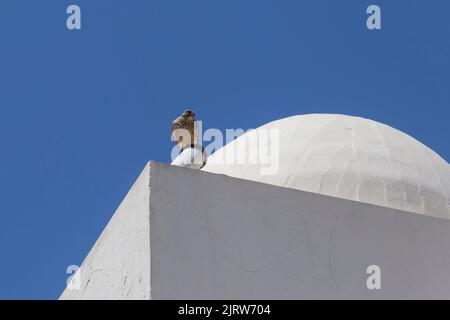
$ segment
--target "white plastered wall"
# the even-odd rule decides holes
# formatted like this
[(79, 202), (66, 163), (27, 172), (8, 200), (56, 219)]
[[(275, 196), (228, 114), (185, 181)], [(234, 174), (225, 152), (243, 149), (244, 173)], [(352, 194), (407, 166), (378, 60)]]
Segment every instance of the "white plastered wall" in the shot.
[[(341, 199), (183, 168), (153, 163), (143, 172), (84, 262), (82, 269), (85, 276), (81, 291), (64, 293), (61, 298), (153, 299), (349, 299), (450, 298), (450, 221), (442, 219)], [(369, 290), (365, 284), (369, 275), (365, 271), (369, 265), (378, 265), (381, 269), (381, 290)]]

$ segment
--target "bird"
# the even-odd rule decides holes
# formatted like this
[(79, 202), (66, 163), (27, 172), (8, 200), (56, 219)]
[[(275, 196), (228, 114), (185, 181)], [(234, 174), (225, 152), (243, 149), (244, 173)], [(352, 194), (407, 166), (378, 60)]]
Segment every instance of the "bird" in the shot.
[(204, 147), (200, 146), (198, 141), (199, 129), (195, 112), (190, 109), (187, 109), (178, 117), (172, 122), (172, 139), (180, 150), (178, 156), (173, 160), (171, 164), (177, 166), (185, 167), (193, 169), (201, 169), (206, 164), (207, 154)]
[(181, 150), (198, 144), (198, 125), (196, 119), (196, 115), (194, 111), (190, 109), (187, 109), (178, 117), (172, 122), (172, 139)]

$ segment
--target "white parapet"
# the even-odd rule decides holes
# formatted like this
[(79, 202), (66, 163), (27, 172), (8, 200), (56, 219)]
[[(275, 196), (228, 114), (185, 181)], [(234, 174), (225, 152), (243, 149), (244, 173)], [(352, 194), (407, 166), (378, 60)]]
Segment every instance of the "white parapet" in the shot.
[[(77, 289), (65, 290), (60, 299), (341, 299), (377, 299), (450, 298), (450, 220), (443, 219), (291, 189), (195, 170), (160, 164), (151, 162), (144, 170), (116, 212), (80, 268), (81, 286)], [(380, 289), (369, 289), (366, 284), (371, 272), (379, 267)]]
[(75, 276), (79, 284), (73, 285), (73, 289), (66, 288), (59, 299), (150, 299), (150, 251), (149, 218), (149, 182), (150, 166), (147, 165), (118, 208), (91, 250)]

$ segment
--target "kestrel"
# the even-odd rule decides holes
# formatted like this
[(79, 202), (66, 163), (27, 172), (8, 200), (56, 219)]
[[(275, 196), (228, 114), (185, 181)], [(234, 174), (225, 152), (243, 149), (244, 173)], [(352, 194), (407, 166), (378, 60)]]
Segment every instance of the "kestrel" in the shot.
[(192, 146), (198, 144), (198, 126), (195, 117), (195, 112), (189, 109), (187, 109), (178, 117), (173, 121), (172, 126), (172, 139), (178, 146), (181, 149)]

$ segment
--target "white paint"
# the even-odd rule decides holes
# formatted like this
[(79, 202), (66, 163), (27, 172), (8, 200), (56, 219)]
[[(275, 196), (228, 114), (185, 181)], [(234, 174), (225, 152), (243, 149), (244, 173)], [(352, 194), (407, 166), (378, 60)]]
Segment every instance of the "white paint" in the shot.
[(149, 214), (149, 166), (147, 165), (111, 219), (78, 271), (79, 279), (81, 285), (79, 289), (65, 290), (59, 299), (150, 299), (150, 257)]
[(244, 134), (209, 157), (206, 165), (202, 170), (265, 183), (323, 194), (341, 198), (439, 217), (450, 218), (450, 165), (433, 151), (410, 136), (384, 124), (362, 118), (342, 115), (320, 114), (311, 114), (286, 118), (269, 123), (260, 127), (256, 131), (279, 129), (280, 140), (279, 147), (279, 172), (274, 175), (263, 175), (260, 170), (262, 166), (247, 160), (244, 164), (233, 162), (224, 164), (222, 159), (237, 150), (258, 148), (257, 143), (248, 138), (249, 133)]
[(200, 169), (207, 160), (206, 153), (202, 152), (202, 147), (196, 146), (194, 147), (186, 148), (174, 159), (171, 165), (184, 167), (194, 169)]
[[(150, 205), (151, 209), (151, 265), (152, 298), (157, 299), (306, 299), (318, 298), (331, 299), (340, 298), (347, 299), (450, 298), (450, 253), (450, 221), (316, 194), (186, 169), (152, 164)], [(374, 263), (382, 269), (382, 290), (368, 290), (366, 268)]]
[[(80, 268), (89, 275), (82, 279), (83, 294), (65, 291), (61, 298), (154, 299), (405, 299), (429, 298), (450, 299), (450, 253), (450, 221), (322, 195), (178, 167), (151, 163), (143, 172)], [(382, 270), (382, 290), (367, 290), (367, 266), (377, 264)]]

